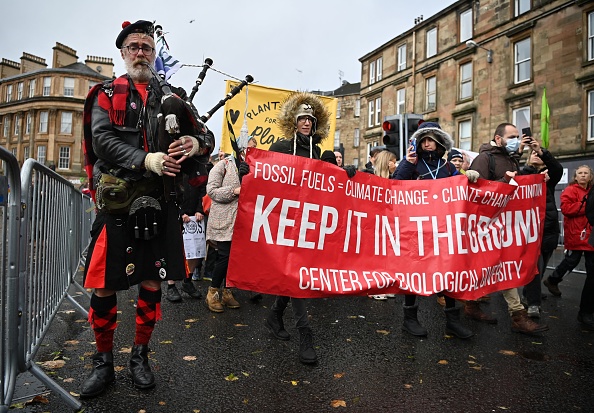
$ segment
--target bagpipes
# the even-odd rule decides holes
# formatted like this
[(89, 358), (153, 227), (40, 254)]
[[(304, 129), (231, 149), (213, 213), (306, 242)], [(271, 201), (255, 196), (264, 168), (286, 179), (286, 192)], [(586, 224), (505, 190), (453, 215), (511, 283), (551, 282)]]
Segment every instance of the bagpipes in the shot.
[[(239, 93), (245, 86), (253, 81), (253, 77), (249, 75), (203, 116), (199, 116), (197, 109), (191, 102), (203, 81), (207, 71), (213, 63), (212, 59), (207, 58), (189, 97), (185, 100), (172, 92), (171, 88), (164, 78), (160, 76), (152, 65), (147, 64), (158, 83), (163, 93), (161, 104), (161, 111), (158, 116), (159, 120), (158, 138), (160, 151), (167, 153), (171, 143), (185, 135), (193, 136), (198, 140), (200, 147), (197, 155), (186, 159), (181, 165), (182, 172), (188, 175), (189, 184), (195, 187), (206, 184), (208, 177), (208, 167), (210, 157), (215, 145), (214, 135), (205, 125), (209, 118), (230, 99)], [(181, 181), (164, 175), (165, 197), (168, 201), (177, 194), (176, 187), (181, 186)]]

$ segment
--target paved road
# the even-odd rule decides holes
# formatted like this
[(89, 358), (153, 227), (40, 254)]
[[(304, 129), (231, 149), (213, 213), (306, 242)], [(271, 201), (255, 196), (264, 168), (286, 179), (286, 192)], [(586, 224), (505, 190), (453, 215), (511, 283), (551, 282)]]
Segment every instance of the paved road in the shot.
[[(445, 316), (433, 297), (420, 298), (420, 318), (429, 331), (428, 339), (419, 339), (405, 334), (400, 330), (402, 297), (380, 302), (364, 297), (310, 300), (309, 308), (320, 363), (307, 367), (298, 361), (298, 334), (293, 325), (290, 310), (286, 318), (292, 338), (289, 342), (280, 342), (271, 337), (262, 324), (273, 297), (267, 296), (257, 304), (249, 302), (250, 293), (241, 291), (235, 294), (243, 306), (238, 310), (228, 310), (221, 314), (210, 313), (202, 302), (185, 296), (182, 303), (163, 302), (163, 319), (153, 335), (151, 360), (158, 380), (157, 388), (147, 392), (138, 391), (132, 385), (125, 368), (133, 334), (133, 290), (119, 294), (121, 324), (116, 333), (115, 362), (120, 367), (115, 384), (101, 397), (84, 402), (84, 413), (155, 412), (381, 412), (430, 411), (450, 412), (594, 412), (594, 333), (582, 330), (576, 320), (583, 275), (571, 274), (561, 285), (563, 298), (548, 296), (543, 305), (543, 320), (551, 326), (550, 332), (534, 337), (512, 333), (501, 293), (494, 294), (490, 303), (482, 306), (500, 318), (496, 326), (463, 320), (477, 335), (466, 341), (444, 335)], [(45, 369), (68, 391), (77, 393), (82, 381), (89, 371), (94, 339), (87, 323), (65, 303), (36, 358), (39, 363), (56, 358), (65, 360), (64, 367), (55, 370)], [(58, 396), (47, 391), (28, 375), (21, 375), (21, 385), (16, 394), (20, 402), (31, 399), (33, 394), (41, 393), (50, 403), (11, 409), (11, 412), (71, 412)], [(208, 284), (202, 280), (196, 284), (205, 292)]]

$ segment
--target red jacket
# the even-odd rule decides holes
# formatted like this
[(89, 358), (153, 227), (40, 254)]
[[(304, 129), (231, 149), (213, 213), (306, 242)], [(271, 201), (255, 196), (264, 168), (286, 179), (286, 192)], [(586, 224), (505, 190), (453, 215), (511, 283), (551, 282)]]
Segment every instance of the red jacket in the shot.
[(585, 214), (585, 201), (590, 188), (586, 189), (577, 184), (571, 184), (562, 191), (561, 198), (561, 211), (564, 216), (564, 247), (568, 250), (594, 251), (594, 248), (588, 244), (588, 239), (592, 228), (589, 224)]

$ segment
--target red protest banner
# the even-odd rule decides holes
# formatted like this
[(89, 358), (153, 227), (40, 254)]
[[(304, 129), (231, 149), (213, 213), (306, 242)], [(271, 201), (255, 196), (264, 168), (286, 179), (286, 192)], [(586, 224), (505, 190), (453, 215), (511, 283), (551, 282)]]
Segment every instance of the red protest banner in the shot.
[(524, 285), (533, 278), (540, 249), (546, 196), (543, 175), (517, 176), (517, 186), (482, 179), (472, 185), (464, 175), (438, 180), (395, 181), (360, 172), (350, 180), (344, 170), (329, 163), (250, 148), (248, 158), (250, 173), (243, 178), (227, 278), (228, 285), (257, 292), (303, 298), (390, 293), (410, 293), (428, 295), (443, 291), (455, 298), (474, 299), (492, 292)]

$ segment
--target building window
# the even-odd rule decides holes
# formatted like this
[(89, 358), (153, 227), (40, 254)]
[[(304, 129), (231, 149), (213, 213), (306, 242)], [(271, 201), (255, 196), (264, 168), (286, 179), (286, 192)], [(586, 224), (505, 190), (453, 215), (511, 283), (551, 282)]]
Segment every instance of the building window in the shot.
[(433, 28), (426, 32), (426, 57), (429, 58), (437, 54), (437, 28)]
[(592, 90), (588, 92), (588, 140), (590, 141), (594, 141), (594, 90)]
[(72, 132), (72, 112), (62, 112), (61, 117), (61, 122), (60, 133), (63, 134), (71, 134)]
[(512, 121), (519, 131), (524, 128), (531, 126), (531, 120), (530, 107), (528, 106), (517, 108), (513, 110), (513, 119)]
[(29, 158), (30, 157), (29, 150), (29, 146), (24, 146), (23, 149), (23, 159), (25, 160)]
[(360, 99), (356, 99), (355, 103), (354, 116), (356, 117), (360, 117), (361, 106), (361, 102)]
[(41, 164), (45, 164), (46, 158), (46, 146), (44, 145), (39, 145), (37, 149), (37, 161)]
[(515, 43), (514, 48), (515, 82), (516, 83), (520, 83), (525, 81), (530, 80), (531, 74), (531, 39), (527, 38)]
[(336, 130), (334, 134), (334, 148), (339, 148), (340, 146), (340, 131), (338, 130)]
[(369, 63), (369, 83), (370, 85), (374, 83), (375, 83), (375, 61)]
[(374, 100), (370, 100), (368, 103), (368, 127), (373, 127), (374, 125), (373, 120), (374, 122), (374, 115), (375, 111)]
[(341, 116), (341, 103), (340, 101), (338, 102), (337, 103), (336, 118), (340, 118)]
[(588, 60), (594, 60), (594, 10), (593, 12), (588, 14)]
[(13, 85), (7, 85), (6, 94), (6, 102), (10, 102), (12, 101), (12, 97)]
[(378, 81), (382, 80), (383, 63), (383, 59), (384, 58), (380, 57), (376, 60), (376, 81)]
[(59, 154), (58, 169), (69, 169), (70, 155), (70, 147), (61, 146), (59, 149)]
[(74, 78), (71, 78), (67, 77), (65, 78), (64, 79), (64, 96), (71, 97), (75, 96), (74, 95)]
[(15, 114), (14, 119), (14, 134), (15, 136), (19, 136), (20, 134), (20, 118), (21, 118), (20, 114)]
[(399, 47), (398, 48), (398, 54), (397, 71), (401, 71), (406, 69), (406, 44), (404, 44)]
[(39, 133), (47, 133), (48, 131), (48, 111), (43, 111), (40, 113)]
[(97, 84), (99, 83), (94, 81), (89, 81), (89, 91)]
[(460, 18), (459, 22), (460, 26), (459, 28), (460, 42), (464, 42), (469, 39), (473, 37), (472, 13), (472, 9), (468, 9), (460, 14)]
[(471, 61), (460, 66), (460, 100), (468, 99), (473, 96), (473, 75), (472, 70), (473, 72), (473, 65)]
[(360, 144), (360, 130), (359, 128), (355, 128), (354, 130), (354, 134), (353, 147), (358, 148)]
[(396, 114), (404, 114), (405, 112), (405, 101), (406, 89), (402, 88), (397, 90), (396, 95)]
[(31, 130), (31, 113), (29, 112), (26, 117), (26, 125), (25, 134), (28, 135), (30, 134)]
[(24, 82), (20, 82), (18, 83), (17, 84), (17, 100), (19, 100), (23, 99)]
[(465, 120), (460, 122), (458, 127), (459, 139), (458, 147), (461, 149), (470, 151), (472, 146), (471, 136), (472, 134), (472, 127), (471, 120)]
[(29, 98), (31, 98), (35, 96), (35, 93), (36, 81), (37, 80), (33, 79), (29, 81)]
[(515, 4), (514, 8), (514, 12), (516, 17), (529, 11), (531, 7), (531, 0), (514, 0)]
[(382, 123), (381, 116), (381, 97), (375, 99), (375, 125), (379, 125)]
[(425, 100), (426, 98), (425, 111), (434, 111), (436, 108), (436, 77), (434, 76), (426, 79), (426, 93)]
[(51, 77), (44, 77), (43, 80), (43, 91), (42, 95), (44, 96), (48, 96), (50, 95), (51, 83)]
[(9, 137), (10, 125), (10, 119), (9, 115), (6, 115), (4, 118), (4, 126), (3, 135), (6, 139), (7, 138)]

